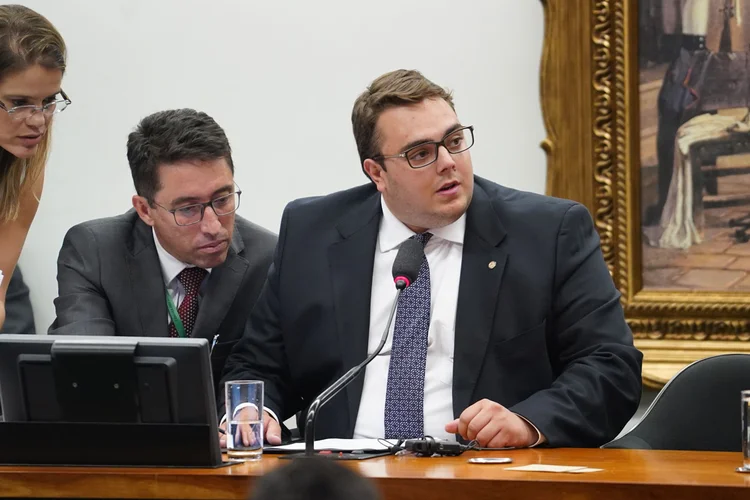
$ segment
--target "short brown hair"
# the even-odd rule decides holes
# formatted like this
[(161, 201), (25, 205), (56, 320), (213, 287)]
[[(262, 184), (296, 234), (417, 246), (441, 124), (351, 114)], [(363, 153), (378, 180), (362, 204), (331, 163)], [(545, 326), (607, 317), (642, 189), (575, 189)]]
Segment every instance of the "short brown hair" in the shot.
[(365, 160), (379, 155), (380, 140), (377, 129), (377, 122), (381, 114), (389, 108), (419, 103), (426, 99), (443, 99), (454, 109), (452, 93), (424, 77), (419, 71), (399, 69), (382, 75), (373, 81), (367, 89), (356, 99), (352, 113), (352, 120), (353, 130), (362, 168)]
[[(0, 10), (0, 80), (38, 64), (48, 69), (66, 71), (66, 49), (65, 42), (56, 28), (42, 15), (26, 7), (19, 5), (1, 5)], [(35, 154), (29, 159), (19, 159), (4, 149), (0, 149), (0, 224), (17, 219), (19, 214), (21, 197), (41, 176), (46, 163), (50, 145), (50, 128), (48, 128), (41, 141)]]

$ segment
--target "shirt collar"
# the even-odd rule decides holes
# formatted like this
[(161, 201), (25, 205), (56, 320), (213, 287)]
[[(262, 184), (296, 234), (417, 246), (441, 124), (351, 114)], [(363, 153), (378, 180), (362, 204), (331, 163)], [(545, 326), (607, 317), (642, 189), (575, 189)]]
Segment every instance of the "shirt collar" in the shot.
[[(380, 226), (378, 242), (380, 252), (386, 252), (395, 249), (404, 241), (416, 234), (395, 216), (389, 209), (382, 196), (380, 198), (383, 215)], [(446, 226), (427, 230), (434, 235), (430, 240), (431, 242), (436, 238), (463, 245), (466, 223), (466, 212), (461, 217), (452, 223)]]
[[(175, 279), (180, 272), (186, 268), (196, 266), (182, 262), (166, 251), (161, 244), (155, 232), (152, 227), (152, 233), (164, 280), (166, 286), (169, 286), (171, 282)], [(212, 269), (206, 269), (209, 274)]]

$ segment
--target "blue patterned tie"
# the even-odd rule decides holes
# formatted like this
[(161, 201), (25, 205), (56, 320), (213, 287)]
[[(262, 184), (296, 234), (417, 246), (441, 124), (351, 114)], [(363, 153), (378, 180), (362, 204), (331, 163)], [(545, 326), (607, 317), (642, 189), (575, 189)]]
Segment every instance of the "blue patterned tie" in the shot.
[[(431, 303), (430, 294), (430, 274), (428, 260), (424, 256), (416, 281), (404, 290), (399, 297), (394, 329), (388, 377), (384, 416), (385, 430), (385, 438), (392, 439), (422, 438), (424, 434), (424, 385)], [(433, 234), (423, 233), (412, 237), (424, 246)]]

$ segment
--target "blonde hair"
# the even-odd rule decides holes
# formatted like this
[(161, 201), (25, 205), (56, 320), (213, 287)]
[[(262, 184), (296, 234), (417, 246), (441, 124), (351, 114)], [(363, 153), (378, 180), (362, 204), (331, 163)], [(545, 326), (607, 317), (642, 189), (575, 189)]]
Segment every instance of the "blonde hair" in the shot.
[(380, 115), (387, 109), (394, 107), (416, 104), (426, 99), (443, 99), (454, 109), (454, 105), (451, 92), (425, 78), (419, 71), (399, 69), (382, 75), (373, 81), (367, 89), (356, 99), (351, 116), (353, 130), (361, 164), (368, 158), (373, 158), (380, 154), (379, 147), (379, 139), (376, 126)]
[[(64, 73), (66, 66), (66, 47), (63, 39), (57, 30), (45, 17), (26, 7), (19, 5), (0, 5), (0, 80), (34, 65), (40, 65), (49, 69), (57, 69)], [(42, 174), (47, 160), (51, 139), (49, 126), (34, 155), (27, 159), (20, 159), (0, 147), (0, 223), (15, 220), (19, 215), (21, 200), (38, 180)]]

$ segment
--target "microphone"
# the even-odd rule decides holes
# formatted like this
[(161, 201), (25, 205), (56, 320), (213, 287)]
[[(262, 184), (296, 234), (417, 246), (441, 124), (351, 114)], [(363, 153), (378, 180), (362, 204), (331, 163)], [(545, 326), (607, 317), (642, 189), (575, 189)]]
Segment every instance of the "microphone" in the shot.
[(380, 342), (376, 350), (361, 363), (352, 368), (325, 390), (313, 401), (308, 410), (305, 423), (305, 456), (309, 457), (314, 456), (315, 422), (319, 409), (343, 389), (362, 372), (365, 367), (381, 352), (386, 342), (395, 313), (399, 297), (402, 291), (416, 281), (424, 255), (423, 245), (414, 239), (409, 239), (401, 244), (392, 269), (392, 274), (397, 291), (390, 312), (387, 323)]

